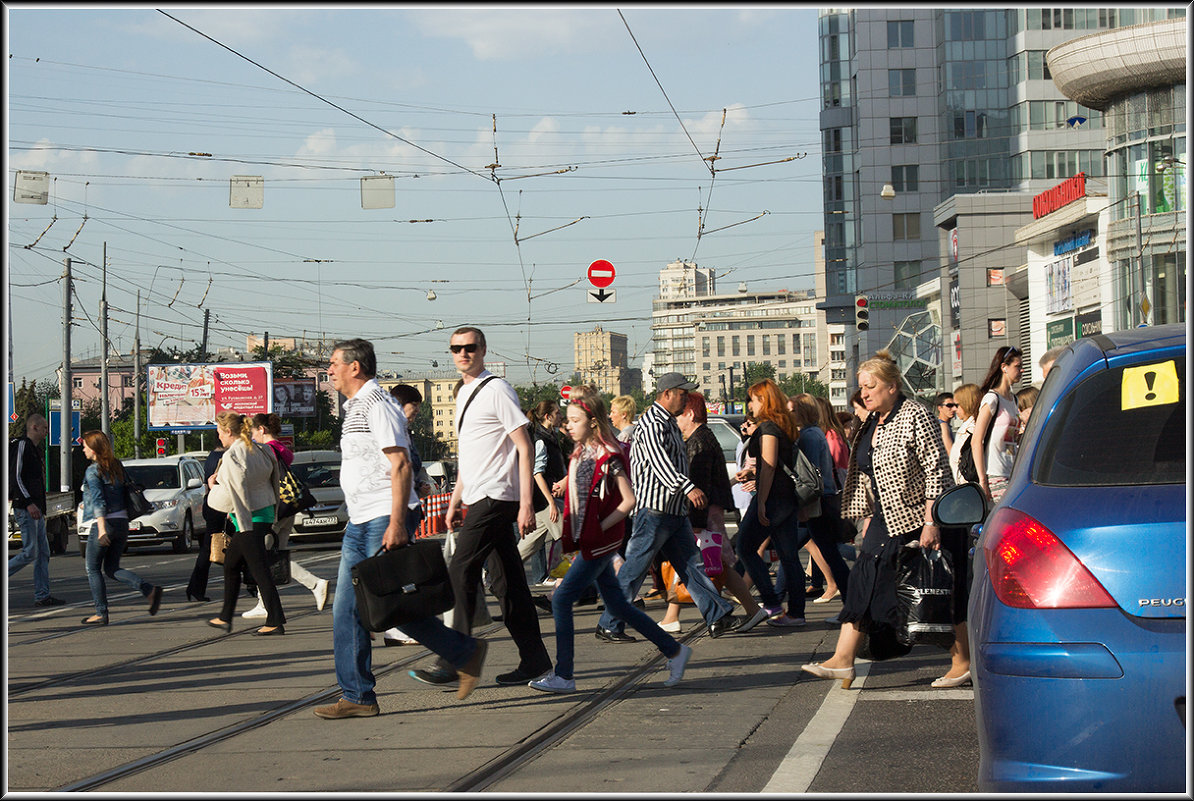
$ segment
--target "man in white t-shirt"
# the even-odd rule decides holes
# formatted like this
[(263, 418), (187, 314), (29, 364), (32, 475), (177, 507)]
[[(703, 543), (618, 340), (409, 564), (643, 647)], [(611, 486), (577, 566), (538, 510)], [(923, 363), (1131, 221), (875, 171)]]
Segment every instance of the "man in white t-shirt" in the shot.
[[(496, 676), (496, 683), (506, 685), (526, 684), (548, 672), (554, 666), (542, 640), (539, 623), (517, 546), (518, 538), (535, 530), (532, 471), (533, 448), (527, 426), (528, 420), (511, 385), (484, 369), (485, 336), (478, 328), (464, 327), (451, 334), (450, 348), (456, 368), (461, 372), (462, 382), (457, 392), (455, 421), (458, 445), (458, 477), (446, 513), (447, 527), (456, 531), (455, 547), (449, 567), (456, 602), (452, 619), (454, 628), (467, 634), (471, 631), (483, 566), (491, 555), (492, 590), (499, 599), (505, 625), (519, 650), (519, 665), (514, 671)], [(456, 672), (440, 658), (434, 667), (410, 672), (412, 677), (429, 684), (446, 684), (456, 680)]]
[[(411, 535), (406, 526), (408, 504), (418, 500), (412, 489), (410, 441), (405, 418), (396, 400), (376, 382), (376, 358), (372, 344), (360, 338), (336, 343), (327, 369), (335, 389), (346, 396), (342, 418), (340, 482), (350, 517), (341, 544), (341, 557), (333, 605), (333, 649), (336, 677), (343, 695), (334, 705), (316, 708), (314, 714), (327, 720), (379, 715), (371, 663), (370, 632), (364, 628), (358, 615), (351, 571), (353, 566), (380, 551), (406, 546)], [(466, 698), (478, 682), (487, 649), (487, 643), (446, 627), (438, 617), (431, 616), (401, 625), (400, 629), (440, 656), (459, 682), (457, 698)]]

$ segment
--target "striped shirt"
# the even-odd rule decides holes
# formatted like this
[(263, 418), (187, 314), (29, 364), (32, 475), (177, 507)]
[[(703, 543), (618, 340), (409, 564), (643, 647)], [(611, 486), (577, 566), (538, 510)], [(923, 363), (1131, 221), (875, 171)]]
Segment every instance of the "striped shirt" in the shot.
[(686, 496), (695, 486), (688, 476), (688, 457), (682, 436), (674, 417), (656, 401), (638, 420), (630, 455), (632, 483), (637, 500), (636, 509), (646, 509), (679, 516), (687, 514), (688, 501)]
[[(377, 383), (376, 379), (369, 379), (353, 397), (345, 401), (341, 430), (341, 459), (340, 484), (344, 493), (350, 521), (355, 524), (362, 524), (376, 518), (390, 516), (393, 510), (391, 463), (382, 449), (396, 447), (410, 451), (411, 445), (404, 415), (396, 400)], [(419, 502), (413, 485), (406, 506)]]

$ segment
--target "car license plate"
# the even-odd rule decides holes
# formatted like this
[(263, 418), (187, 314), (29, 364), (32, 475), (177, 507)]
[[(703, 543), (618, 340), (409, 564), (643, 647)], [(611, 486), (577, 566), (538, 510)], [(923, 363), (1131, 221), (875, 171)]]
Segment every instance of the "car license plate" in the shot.
[(315, 517), (307, 519), (306, 524), (314, 526), (333, 525), (338, 522), (336, 517)]
[(130, 521), (128, 527), (130, 531), (140, 530), (142, 525), (141, 521), (133, 520), (135, 521)]

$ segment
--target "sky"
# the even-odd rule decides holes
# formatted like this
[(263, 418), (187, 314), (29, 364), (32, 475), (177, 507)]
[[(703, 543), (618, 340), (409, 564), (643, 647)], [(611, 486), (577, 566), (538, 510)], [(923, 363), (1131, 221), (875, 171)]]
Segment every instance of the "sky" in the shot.
[[(204, 311), (210, 310), (208, 348), (245, 347), (245, 335), (372, 340), (382, 369), (412, 375), (451, 368), (447, 338), (461, 324), (485, 330), (491, 362), (503, 361), (514, 384), (564, 383), (573, 371), (573, 333), (598, 326), (628, 335), (633, 368), (651, 346), (650, 315), (660, 269), (680, 258), (717, 270), (719, 291), (812, 288), (814, 232), (822, 227), (816, 7), (559, 6), (161, 7), (6, 5), (7, 277), (14, 382), (53, 378), (62, 360), (62, 274), (69, 255), (75, 284), (72, 358), (100, 355), (99, 313), (105, 244), (110, 347), (131, 352), (140, 290), (141, 345), (192, 349), (202, 338)], [(48, 204), (12, 203), (17, 170), (49, 172)], [(615, 265), (614, 301), (588, 303), (587, 267), (600, 258)], [(232, 176), (260, 176), (265, 183), (262, 208), (230, 207)], [(393, 176), (394, 208), (362, 208), (361, 178)]]

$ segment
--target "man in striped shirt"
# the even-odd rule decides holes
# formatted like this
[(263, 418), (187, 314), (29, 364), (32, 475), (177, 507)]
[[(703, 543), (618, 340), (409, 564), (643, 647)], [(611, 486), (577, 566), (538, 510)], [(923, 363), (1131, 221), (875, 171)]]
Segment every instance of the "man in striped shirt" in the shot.
[[(732, 614), (732, 605), (722, 598), (704, 571), (703, 564), (687, 514), (688, 503), (702, 509), (707, 503), (706, 495), (689, 480), (687, 452), (675, 417), (684, 409), (688, 392), (698, 388), (680, 373), (668, 373), (658, 378), (655, 403), (639, 418), (633, 438), (630, 457), (632, 482), (637, 500), (631, 536), (628, 541), (624, 563), (618, 572), (619, 583), (628, 600), (636, 598), (643, 579), (656, 554), (661, 551), (688, 589), (714, 637), (736, 629), (742, 622)], [(596, 638), (608, 642), (635, 642), (634, 638), (624, 632), (624, 622), (611, 614), (607, 608), (597, 625)]]

